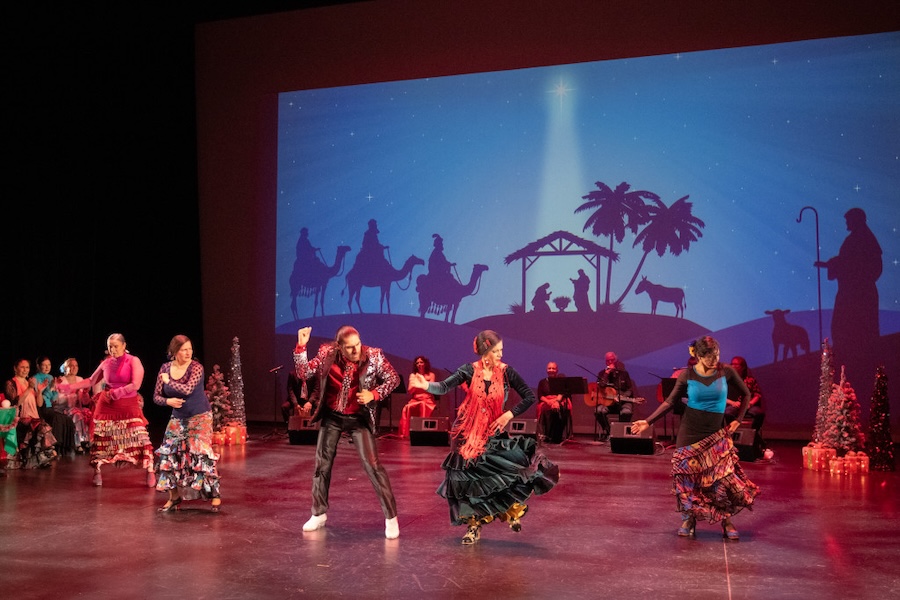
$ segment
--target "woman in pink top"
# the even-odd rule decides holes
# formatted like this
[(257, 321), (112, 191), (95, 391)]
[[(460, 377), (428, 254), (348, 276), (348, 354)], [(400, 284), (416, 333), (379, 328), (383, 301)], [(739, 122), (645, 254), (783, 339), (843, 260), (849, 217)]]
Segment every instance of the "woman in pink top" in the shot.
[(123, 334), (115, 333), (107, 338), (108, 354), (88, 380), (74, 384), (60, 384), (60, 391), (66, 393), (104, 383), (104, 389), (95, 396), (94, 421), (91, 448), (91, 463), (95, 468), (93, 485), (102, 486), (101, 466), (107, 464), (130, 464), (147, 471), (146, 486), (155, 487), (153, 450), (146, 427), (148, 422), (142, 412), (143, 400), (139, 393), (144, 375), (144, 367), (139, 359), (126, 351), (126, 343)]

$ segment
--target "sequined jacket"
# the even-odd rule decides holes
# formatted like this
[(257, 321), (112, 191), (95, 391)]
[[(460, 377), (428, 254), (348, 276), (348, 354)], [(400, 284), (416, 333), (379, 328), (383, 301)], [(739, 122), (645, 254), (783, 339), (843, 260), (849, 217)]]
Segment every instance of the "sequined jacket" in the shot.
[[(380, 348), (363, 346), (361, 350), (361, 358), (358, 370), (359, 388), (376, 392), (377, 398), (363, 407), (368, 414), (367, 425), (374, 435), (376, 431), (376, 402), (384, 399), (396, 388), (400, 381), (400, 376), (389, 362)], [(316, 378), (317, 382), (311, 401), (315, 406), (311, 419), (312, 423), (319, 421), (322, 416), (326, 386), (328, 382), (328, 374), (337, 357), (339, 350), (333, 343), (321, 345), (314, 359), (309, 360), (306, 349), (296, 349), (293, 355), (296, 375), (302, 379)]]

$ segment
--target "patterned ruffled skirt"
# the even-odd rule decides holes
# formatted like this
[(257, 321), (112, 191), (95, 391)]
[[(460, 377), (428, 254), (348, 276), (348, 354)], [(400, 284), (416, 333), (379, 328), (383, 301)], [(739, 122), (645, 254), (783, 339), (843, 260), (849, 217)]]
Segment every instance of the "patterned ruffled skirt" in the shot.
[(219, 497), (219, 476), (216, 465), (219, 457), (214, 451), (212, 445), (213, 421), (212, 411), (208, 411), (185, 419), (171, 418), (166, 429), (163, 441), (156, 453), (158, 460), (156, 490), (163, 491), (176, 489), (184, 500), (202, 499), (206, 500)]
[(153, 449), (146, 427), (148, 422), (141, 411), (143, 401), (139, 395), (128, 398), (121, 398), (114, 401), (110, 400), (108, 393), (104, 391), (98, 394), (95, 400), (94, 424), (91, 448), (91, 464), (96, 467), (101, 465), (112, 464), (119, 466), (128, 464), (145, 469), (153, 467)]
[(52, 432), (52, 427), (41, 419), (32, 419), (27, 422), (20, 422), (17, 428), (20, 441), (16, 456), (11, 456), (7, 466), (11, 469), (29, 469), (49, 467), (58, 456), (55, 449), (56, 439)]
[(731, 516), (746, 508), (752, 510), (752, 504), (760, 489), (744, 475), (729, 431), (724, 428), (694, 444), (677, 448), (672, 458), (673, 492), (677, 501), (677, 510), (699, 520), (705, 520), (714, 523)]
[(451, 523), (455, 525), (466, 525), (470, 518), (480, 519), (503, 516), (515, 503), (522, 504), (533, 494), (544, 494), (555, 486), (559, 478), (559, 468), (539, 452), (535, 439), (523, 436), (510, 436), (504, 432), (490, 438), (484, 452), (474, 459), (466, 460), (454, 448), (443, 462), (442, 467), (445, 471), (445, 479), (436, 492), (448, 500)]

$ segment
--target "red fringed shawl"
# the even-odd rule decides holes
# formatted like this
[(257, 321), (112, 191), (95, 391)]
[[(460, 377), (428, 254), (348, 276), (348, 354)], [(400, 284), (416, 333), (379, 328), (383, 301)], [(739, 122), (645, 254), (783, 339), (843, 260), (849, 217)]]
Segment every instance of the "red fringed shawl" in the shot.
[(473, 363), (474, 373), (467, 395), (459, 409), (461, 417), (451, 433), (455, 437), (462, 436), (466, 441), (458, 450), (460, 455), (467, 460), (474, 459), (483, 453), (491, 433), (489, 425), (502, 414), (505, 392), (504, 380), (506, 364), (501, 363), (494, 368), (491, 375), (491, 383), (489, 393), (485, 392), (484, 367), (481, 360)]

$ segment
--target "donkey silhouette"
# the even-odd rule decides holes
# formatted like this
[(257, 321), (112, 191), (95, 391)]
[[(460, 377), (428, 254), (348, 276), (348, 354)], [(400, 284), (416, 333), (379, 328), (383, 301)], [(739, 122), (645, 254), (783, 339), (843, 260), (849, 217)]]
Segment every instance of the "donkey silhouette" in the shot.
[(635, 290), (635, 294), (646, 292), (650, 298), (651, 302), (651, 314), (655, 315), (657, 311), (657, 306), (659, 302), (674, 303), (676, 311), (675, 316), (682, 318), (686, 306), (685, 295), (683, 289), (679, 288), (668, 287), (653, 283), (647, 280), (647, 276), (642, 278)]
[(784, 316), (792, 311), (788, 310), (774, 309), (765, 311), (765, 314), (772, 316), (774, 323), (772, 334), (774, 357), (773, 362), (777, 362), (779, 358), (779, 349), (782, 348), (782, 361), (791, 356), (799, 356), (799, 350), (803, 349), (805, 355), (810, 353), (810, 345), (808, 333), (804, 328), (799, 325), (788, 323)]

